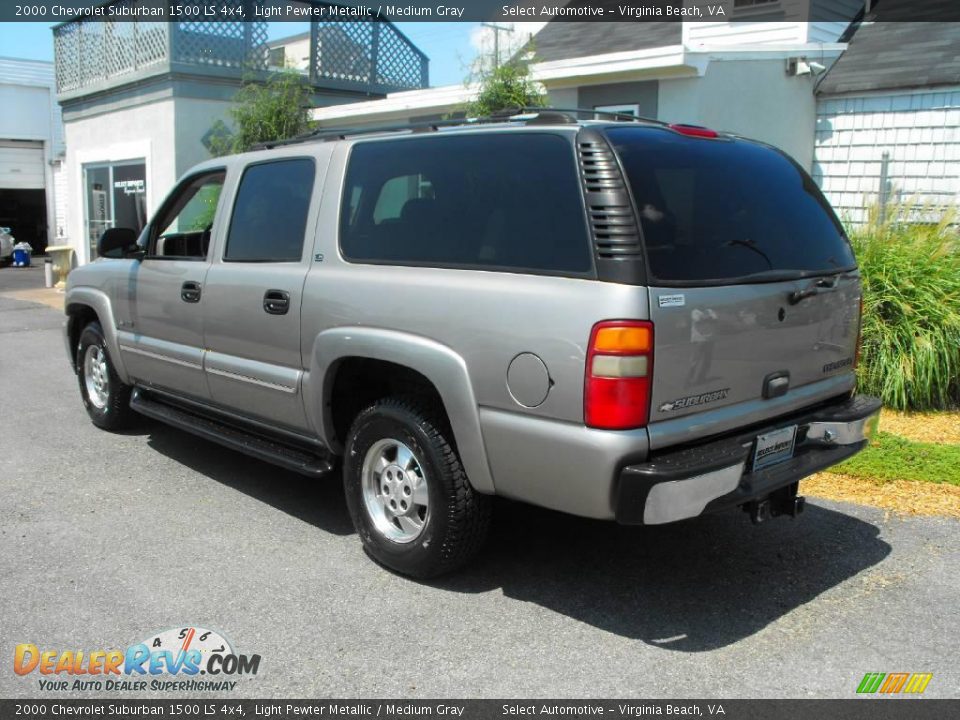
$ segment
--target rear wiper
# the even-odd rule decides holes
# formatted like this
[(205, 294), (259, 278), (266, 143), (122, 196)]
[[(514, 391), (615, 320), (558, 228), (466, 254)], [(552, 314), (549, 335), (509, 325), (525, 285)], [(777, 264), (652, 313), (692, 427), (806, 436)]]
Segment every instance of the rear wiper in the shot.
[(751, 239), (746, 238), (744, 239), (738, 239), (730, 240), (724, 243), (725, 247), (739, 246), (750, 250), (761, 256), (771, 270), (773, 269), (773, 264), (768, 254), (758, 247), (757, 243)]
[(766, 270), (726, 279), (727, 284), (736, 284), (746, 282), (771, 282), (802, 279), (805, 275), (805, 272), (800, 270)]
[(803, 289), (794, 291), (788, 295), (788, 300), (791, 305), (795, 305), (805, 299), (826, 291), (830, 291), (836, 289), (839, 283), (840, 275), (830, 277), (823, 277), (819, 278)]

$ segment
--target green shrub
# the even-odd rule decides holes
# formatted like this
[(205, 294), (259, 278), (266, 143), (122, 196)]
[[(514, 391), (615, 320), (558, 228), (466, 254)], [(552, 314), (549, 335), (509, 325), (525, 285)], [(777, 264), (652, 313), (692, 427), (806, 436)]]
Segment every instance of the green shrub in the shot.
[(245, 152), (260, 143), (288, 139), (306, 133), (310, 128), (311, 90), (304, 77), (293, 69), (271, 73), (264, 82), (246, 78), (234, 99), (234, 105), (229, 111), (236, 128), (232, 130), (221, 120), (216, 121), (209, 132), (208, 148), (213, 156)]
[(911, 213), (895, 207), (887, 214), (892, 218), (882, 223), (874, 212), (868, 225), (850, 233), (864, 282), (864, 306), (861, 361), (858, 374), (861, 391), (881, 397), (886, 406), (901, 410), (926, 410), (945, 409), (960, 404), (960, 244), (957, 239), (955, 211), (943, 213), (938, 223), (904, 222), (900, 219)]
[(529, 66), (525, 61), (517, 60), (500, 66), (481, 75), (479, 92), (477, 98), (467, 109), (467, 114), (476, 117), (487, 116), (509, 108), (532, 107), (540, 107), (545, 105), (545, 97), (537, 83), (530, 77)]

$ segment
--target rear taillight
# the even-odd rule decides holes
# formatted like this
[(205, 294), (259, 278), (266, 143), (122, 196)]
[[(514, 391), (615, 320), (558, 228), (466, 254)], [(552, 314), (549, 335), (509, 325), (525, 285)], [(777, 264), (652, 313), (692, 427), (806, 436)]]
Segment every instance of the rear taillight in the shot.
[(648, 419), (653, 366), (653, 323), (646, 321), (605, 321), (596, 324), (591, 331), (586, 362), (584, 396), (584, 421), (587, 426), (604, 429), (629, 429), (645, 426)]
[(858, 328), (854, 360), (853, 366), (855, 370), (858, 367), (861, 353), (862, 332), (863, 324), (863, 295), (861, 294), (859, 301)]

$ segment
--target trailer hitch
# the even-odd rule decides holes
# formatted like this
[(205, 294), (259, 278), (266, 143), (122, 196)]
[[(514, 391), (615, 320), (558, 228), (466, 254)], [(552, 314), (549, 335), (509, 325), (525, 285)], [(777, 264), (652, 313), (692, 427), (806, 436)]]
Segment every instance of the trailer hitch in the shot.
[(751, 522), (756, 525), (775, 517), (786, 515), (794, 518), (803, 512), (805, 505), (805, 497), (797, 495), (799, 483), (797, 482), (774, 492), (764, 498), (747, 502), (742, 508), (750, 515)]

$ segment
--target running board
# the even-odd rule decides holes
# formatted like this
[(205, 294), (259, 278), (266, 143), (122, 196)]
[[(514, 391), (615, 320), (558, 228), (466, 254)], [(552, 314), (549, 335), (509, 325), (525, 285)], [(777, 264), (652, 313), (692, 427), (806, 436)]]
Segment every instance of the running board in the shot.
[(333, 463), (328, 456), (297, 447), (277, 439), (229, 424), (207, 415), (190, 411), (180, 406), (164, 402), (140, 388), (134, 388), (130, 402), (131, 408), (141, 414), (229, 448), (301, 474), (311, 476), (320, 476), (332, 471)]

